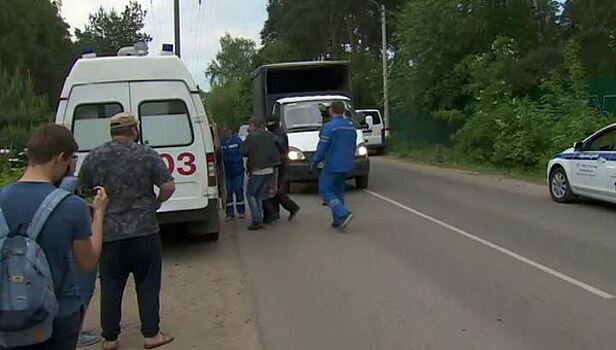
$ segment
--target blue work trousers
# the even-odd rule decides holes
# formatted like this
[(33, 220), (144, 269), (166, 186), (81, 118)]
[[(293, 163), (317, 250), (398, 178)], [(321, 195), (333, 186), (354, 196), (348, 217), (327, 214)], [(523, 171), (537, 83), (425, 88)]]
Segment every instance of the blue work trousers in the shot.
[(345, 193), (347, 173), (343, 173), (331, 172), (326, 169), (321, 172), (319, 179), (319, 192), (324, 202), (331, 208), (333, 217), (333, 223), (337, 225), (342, 223), (346, 219), (350, 212), (345, 205)]
[(227, 176), (226, 179), (227, 199), (226, 200), (226, 213), (227, 217), (234, 217), (236, 210), (239, 215), (245, 215), (244, 190), (244, 177), (243, 173), (238, 175), (232, 176)]

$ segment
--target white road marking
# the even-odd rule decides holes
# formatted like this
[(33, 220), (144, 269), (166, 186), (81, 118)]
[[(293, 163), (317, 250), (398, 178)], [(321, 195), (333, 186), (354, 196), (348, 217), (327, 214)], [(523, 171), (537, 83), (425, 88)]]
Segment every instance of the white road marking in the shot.
[(488, 247), (526, 264), (531, 266), (541, 271), (575, 286), (604, 299), (614, 299), (616, 296), (574, 278), (523, 256), (510, 250), (474, 235), (421, 212), (375, 192), (368, 190), (363, 190), (367, 193), (373, 196), (400, 208), (422, 218), (456, 233), (464, 237)]

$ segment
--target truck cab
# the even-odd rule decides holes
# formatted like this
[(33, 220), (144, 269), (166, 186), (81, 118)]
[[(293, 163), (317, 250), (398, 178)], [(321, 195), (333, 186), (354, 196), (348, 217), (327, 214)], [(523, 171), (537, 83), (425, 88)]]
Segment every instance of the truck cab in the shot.
[(330, 120), (329, 107), (333, 101), (343, 101), (347, 107), (345, 117), (353, 121), (357, 129), (357, 140), (355, 168), (348, 179), (354, 179), (358, 188), (367, 188), (370, 165), (367, 146), (351, 98), (351, 76), (348, 62), (317, 61), (309, 62), (282, 63), (259, 67), (252, 75), (253, 109), (257, 118), (261, 118), (266, 124), (278, 123), (288, 135), (290, 148), (286, 168), (285, 186), (289, 189), (292, 182), (318, 182), (318, 171), (310, 170), (310, 161), (316, 152), (322, 127)]
[(333, 101), (343, 101), (347, 107), (345, 118), (352, 120), (357, 128), (357, 143), (355, 167), (353, 172), (349, 175), (349, 179), (354, 179), (358, 188), (367, 188), (369, 168), (368, 150), (355, 113), (352, 106), (351, 101), (348, 97), (336, 95), (313, 96), (284, 98), (277, 101), (274, 107), (274, 117), (279, 120), (289, 139), (289, 160), (286, 171), (286, 186), (290, 188), (290, 183), (297, 182), (313, 182), (318, 180), (318, 173), (310, 170), (310, 161), (316, 152), (322, 127), (330, 120), (329, 107)]

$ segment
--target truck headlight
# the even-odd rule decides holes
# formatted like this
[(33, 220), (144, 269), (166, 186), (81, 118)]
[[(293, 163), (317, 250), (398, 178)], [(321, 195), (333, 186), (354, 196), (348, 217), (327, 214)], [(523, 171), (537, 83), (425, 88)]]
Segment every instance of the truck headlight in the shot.
[(288, 153), (288, 159), (292, 161), (301, 161), (306, 160), (306, 157), (302, 151), (294, 147), (290, 147), (290, 149)]
[(364, 157), (368, 156), (368, 148), (364, 145), (363, 144), (358, 147), (356, 152), (356, 156), (360, 157)]

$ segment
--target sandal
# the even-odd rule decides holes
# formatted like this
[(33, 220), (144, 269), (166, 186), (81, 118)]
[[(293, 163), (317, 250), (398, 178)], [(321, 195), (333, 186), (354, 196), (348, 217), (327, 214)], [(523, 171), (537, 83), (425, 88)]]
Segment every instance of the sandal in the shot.
[[(101, 345), (102, 349), (105, 350), (115, 350), (119, 349), (119, 345), (118, 341), (110, 341), (104, 340)], [(112, 347), (111, 344), (114, 344)]]
[(174, 337), (166, 334), (162, 332), (159, 333), (159, 334), (161, 338), (161, 341), (156, 343), (148, 344), (144, 344), (144, 349), (154, 349), (168, 344), (174, 341), (175, 339)]

